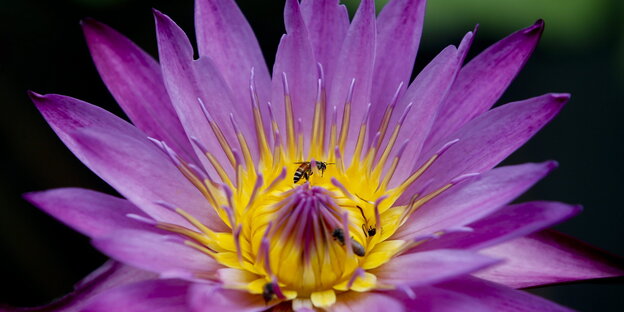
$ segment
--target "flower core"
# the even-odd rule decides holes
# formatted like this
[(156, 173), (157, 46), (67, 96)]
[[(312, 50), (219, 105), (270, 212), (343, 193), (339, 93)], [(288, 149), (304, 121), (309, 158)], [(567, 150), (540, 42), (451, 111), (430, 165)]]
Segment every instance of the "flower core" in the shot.
[[(400, 205), (394, 204), (407, 188), (455, 141), (450, 142), (428, 159), (404, 181), (391, 181), (404, 148), (410, 142), (396, 142), (400, 127), (411, 106), (407, 107), (400, 120), (392, 129), (389, 125), (399, 91), (388, 107), (375, 137), (367, 138), (367, 111), (357, 134), (349, 133), (352, 90), (356, 82), (352, 81), (350, 93), (344, 104), (342, 121), (338, 127), (336, 107), (327, 115), (324, 90), (321, 78), (310, 135), (303, 134), (302, 120), (295, 121), (286, 77), (284, 73), (284, 91), (286, 137), (282, 138), (270, 104), (268, 108), (270, 125), (265, 126), (254, 89), (252, 73), (251, 93), (256, 140), (259, 144), (259, 161), (254, 161), (250, 148), (233, 115), (231, 119), (237, 142), (227, 142), (223, 127), (215, 122), (202, 102), (198, 99), (211, 130), (218, 139), (230, 164), (223, 164), (197, 140), (193, 140), (220, 177), (215, 179), (196, 166), (183, 160), (162, 141), (152, 140), (170, 156), (182, 173), (204, 194), (208, 204), (215, 209), (229, 230), (220, 232), (210, 229), (184, 211), (184, 207), (175, 207), (166, 203), (160, 204), (177, 212), (189, 222), (188, 227), (160, 222), (157, 227), (186, 236), (186, 244), (211, 256), (225, 267), (219, 271), (218, 278), (226, 288), (238, 289), (260, 295), (270, 304), (293, 299), (293, 305), (324, 307), (332, 306), (339, 292), (393, 288), (377, 281), (374, 270), (419, 242), (389, 239), (417, 208), (453, 185), (455, 181), (420, 196), (416, 195), (407, 203)], [(343, 156), (346, 151), (351, 151), (347, 162)], [(233, 174), (227, 174), (226, 166), (231, 166)], [(216, 279), (211, 276), (201, 278)]]

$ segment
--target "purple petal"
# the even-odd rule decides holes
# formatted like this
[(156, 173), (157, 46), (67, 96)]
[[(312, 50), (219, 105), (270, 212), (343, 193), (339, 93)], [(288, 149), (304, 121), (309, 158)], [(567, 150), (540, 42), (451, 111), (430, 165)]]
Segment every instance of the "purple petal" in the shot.
[(141, 216), (146, 216), (142, 211), (128, 201), (123, 199), (90, 190), (75, 188), (65, 188), (46, 191), (28, 193), (23, 196), (30, 202), (51, 215), (80, 232), (92, 238), (108, 235), (115, 231), (122, 229), (144, 229), (147, 227), (145, 223), (138, 222), (126, 216), (128, 214), (135, 214)]
[(375, 86), (371, 92), (371, 102), (377, 107), (384, 107), (389, 104), (398, 85), (402, 82), (408, 85), (413, 68), (422, 32), (426, 0), (394, 0), (384, 6), (377, 19), (377, 39), (375, 63), (373, 78)]
[[(486, 306), (480, 303), (478, 299), (456, 292), (430, 286), (416, 287), (412, 289), (403, 290), (399, 289), (391, 292), (390, 295), (399, 300), (411, 311), (444, 312), (469, 311), (472, 312), (493, 312), (497, 311)], [(415, 294), (411, 297), (406, 293)]]
[(277, 51), (275, 64), (273, 68), (272, 95), (272, 104), (280, 129), (286, 129), (284, 115), (285, 110), (284, 101), (284, 84), (283, 73), (287, 78), (289, 94), (292, 100), (294, 121), (300, 119), (310, 121), (303, 123), (303, 133), (306, 138), (311, 136), (312, 118), (314, 114), (317, 90), (317, 66), (307, 30), (301, 14), (297, 0), (287, 0), (284, 11), (284, 17), (287, 34), (282, 37)]
[[(433, 181), (427, 189), (435, 189), (462, 174), (475, 172), (479, 173), (490, 169), (496, 165), (528, 140), (557, 114), (570, 97), (566, 94), (548, 94), (526, 100), (503, 105), (492, 110), (471, 121), (455, 133), (452, 137), (459, 138), (459, 142), (451, 147), (407, 190), (406, 194), (421, 193), (424, 181)], [(425, 153), (419, 162), (433, 154), (431, 151)], [(439, 149), (443, 144), (441, 143), (433, 149)]]
[[(399, 122), (400, 115), (408, 105), (412, 105), (402, 126), (396, 141), (398, 145), (409, 139), (409, 143), (403, 153), (404, 157), (400, 161), (393, 177), (393, 184), (403, 182), (409, 175), (411, 169), (414, 165), (416, 157), (411, 155), (419, 155), (424, 141), (432, 125), (441, 101), (451, 85), (458, 66), (458, 56), (456, 48), (450, 45), (439, 54), (421, 71), (400, 101), (396, 107), (395, 113), (389, 124), (393, 125)], [(376, 115), (374, 112), (371, 116), (383, 117), (383, 111), (379, 111)], [(376, 132), (376, 127), (373, 123), (371, 128)], [(391, 157), (395, 156), (396, 150)], [(391, 127), (388, 131), (392, 131)]]
[(342, 113), (352, 80), (355, 79), (350, 120), (347, 150), (343, 155), (350, 155), (357, 139), (358, 129), (365, 114), (370, 98), (375, 52), (376, 33), (375, 18), (375, 8), (372, 0), (364, 0), (360, 4), (342, 46), (337, 64), (338, 68), (332, 81), (332, 89), (328, 91), (328, 107), (336, 106), (338, 112)]
[(370, 272), (376, 275), (379, 283), (391, 285), (398, 287), (411, 287), (428, 285), (451, 279), (456, 277), (480, 270), (499, 262), (499, 260), (472, 252), (461, 250), (435, 250), (402, 255), (397, 257), (380, 267)]
[(206, 200), (196, 188), (183, 176), (168, 157), (151, 142), (138, 129), (108, 112), (100, 108), (73, 98), (57, 95), (40, 95), (31, 93), (31, 98), (52, 128), (66, 145), (83, 163), (131, 202), (156, 220), (180, 224), (189, 225), (184, 219), (175, 213), (154, 203), (160, 200), (168, 202), (182, 208), (208, 226), (216, 230), (225, 228), (213, 209), (207, 209)]
[(309, 39), (313, 49), (316, 61), (322, 65), (325, 75), (325, 85), (327, 89), (331, 89), (332, 85), (332, 79), (337, 68), (337, 63), (341, 47), (349, 27), (349, 18), (347, 10), (344, 5), (339, 5), (339, 0), (303, 0), (301, 3), (301, 12), (307, 27)]
[(232, 91), (234, 105), (241, 105), (248, 112), (250, 106), (249, 87), (249, 78), (252, 67), (254, 69), (256, 85), (260, 102), (263, 106), (270, 98), (270, 87), (271, 79), (259, 45), (253, 32), (247, 21), (233, 0), (196, 0), (195, 13), (195, 25), (199, 55), (210, 58)]
[(509, 312), (531, 312), (535, 311), (546, 312), (558, 312), (571, 311), (570, 309), (536, 296), (501, 285), (476, 278), (463, 278), (436, 285), (436, 287), (466, 295), (476, 299), (482, 304), (485, 305), (494, 311)]
[(508, 206), (480, 220), (468, 225), (474, 231), (461, 233), (451, 233), (444, 235), (438, 239), (425, 242), (416, 248), (418, 251), (449, 248), (456, 248), (476, 250), (491, 246), (544, 229), (571, 217), (577, 214), (581, 211), (581, 207), (555, 202), (536, 201)]
[(462, 39), (458, 48), (458, 53), (460, 57), (460, 65), (464, 63), (465, 58), (466, 58), (474, 39), (474, 37), (478, 29), (478, 25), (476, 25), (474, 29), (466, 34)]
[(262, 300), (262, 295), (254, 295), (250, 294), (244, 290), (231, 290), (225, 289), (218, 285), (205, 284), (195, 283), (189, 290), (189, 304), (192, 311), (200, 312), (207, 311), (220, 312), (237, 311), (244, 312), (263, 311), (271, 307)]
[(156, 279), (136, 283), (117, 288), (99, 295), (89, 302), (82, 312), (106, 312), (113, 311), (136, 312), (175, 312), (187, 310), (187, 293), (190, 283), (178, 280), (170, 280)]
[(370, 312), (391, 311), (395, 312), (406, 311), (406, 307), (399, 301), (387, 295), (381, 293), (371, 292), (358, 293), (351, 291), (338, 295), (336, 302), (331, 308), (331, 312), (355, 312), (366, 311)]
[(176, 114), (165, 88), (159, 64), (150, 56), (128, 39), (113, 29), (92, 19), (85, 19), (82, 24), (84, 33), (95, 64), (104, 82), (113, 96), (134, 124), (149, 136), (166, 142), (187, 159), (193, 161), (197, 159), (190, 143)]
[(150, 272), (139, 270), (112, 260), (110, 260), (82, 280), (74, 286), (74, 291), (55, 301), (47, 305), (34, 308), (19, 308), (6, 311), (52, 311), (75, 312), (81, 311), (89, 303), (91, 299), (99, 294), (119, 286), (137, 282), (156, 278), (156, 275)]
[(506, 259), (505, 264), (477, 273), (479, 277), (515, 288), (520, 288), (589, 279), (624, 276), (624, 259), (589, 245), (566, 235), (551, 230), (547, 230), (525, 237), (516, 239), (484, 250), (484, 253), (495, 255)]
[(397, 238), (404, 238), (437, 232), (444, 229), (467, 225), (494, 212), (524, 192), (556, 167), (556, 162), (547, 162), (538, 164), (531, 163), (497, 168), (462, 184), (453, 187), (416, 210), (408, 220), (399, 230), (396, 235)]
[[(257, 153), (254, 136), (249, 135), (247, 125), (253, 125), (250, 102), (234, 103), (229, 89), (215, 65), (209, 58), (202, 58), (193, 62), (193, 49), (184, 32), (167, 16), (157, 11), (153, 11), (156, 21), (159, 53), (165, 84), (173, 104), (188, 135), (195, 137), (212, 152), (228, 174), (232, 177), (233, 169), (228, 164), (228, 159), (219, 144), (200, 105), (199, 98), (204, 103), (206, 108), (223, 132), (226, 140), (234, 148), (241, 150), (236, 144), (237, 140), (234, 131), (230, 125), (230, 114), (234, 113), (244, 132), (244, 137), (253, 140), (254, 144), (250, 147), (253, 153)], [(200, 159), (211, 175), (217, 176), (216, 172), (209, 162), (199, 149), (197, 149)]]
[(157, 273), (164, 277), (171, 277), (182, 278), (191, 280), (195, 278), (197, 274), (212, 274), (222, 266), (209, 256), (191, 247), (184, 244), (183, 240), (176, 236), (167, 236), (145, 231), (129, 230), (120, 230), (106, 237), (93, 239), (94, 246), (109, 256), (127, 264), (152, 272)]
[(441, 108), (432, 133), (428, 139), (426, 146), (430, 147), (439, 143), (465, 124), (486, 111), (497, 101), (526, 62), (537, 44), (543, 31), (544, 24), (542, 20), (538, 20), (534, 25), (516, 32), (496, 43), (484, 51), (468, 63), (460, 72), (455, 83)]

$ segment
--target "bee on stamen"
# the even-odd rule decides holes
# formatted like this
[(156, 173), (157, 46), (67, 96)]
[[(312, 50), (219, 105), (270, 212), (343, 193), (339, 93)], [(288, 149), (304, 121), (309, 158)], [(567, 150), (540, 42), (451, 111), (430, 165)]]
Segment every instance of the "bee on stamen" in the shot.
[[(304, 162), (295, 162), (295, 164), (299, 164), (299, 166), (295, 172), (293, 179), (293, 182), (296, 183), (300, 181), (303, 177), (307, 181), (309, 181), (310, 176), (313, 175), (313, 169), (310, 161)], [(333, 164), (335, 163), (331, 163), (320, 161), (316, 161), (316, 167), (320, 172), (322, 178), (324, 171), (327, 169), (327, 165)]]
[(275, 294), (274, 287), (272, 282), (268, 282), (263, 286), (263, 290), (262, 295), (266, 305), (267, 304), (273, 299), (273, 298)]
[(336, 228), (335, 230), (334, 228), (332, 235), (334, 239), (338, 241), (341, 245), (344, 245), (345, 243), (344, 233), (342, 229), (340, 228)]
[(364, 220), (364, 222), (366, 223), (362, 224), (362, 229), (366, 237), (371, 237), (375, 236), (376, 232), (376, 228), (373, 226), (368, 227), (368, 229), (367, 230), (366, 226), (368, 223), (368, 221), (364, 213), (362, 208), (360, 206), (356, 206), (360, 211)]
[[(351, 237), (351, 247), (353, 251), (357, 256), (362, 257), (365, 255), (365, 248), (358, 242)], [(336, 241), (337, 240), (343, 247), (345, 245), (345, 241), (344, 232), (341, 228), (336, 228), (335, 230), (334, 228), (332, 235)]]

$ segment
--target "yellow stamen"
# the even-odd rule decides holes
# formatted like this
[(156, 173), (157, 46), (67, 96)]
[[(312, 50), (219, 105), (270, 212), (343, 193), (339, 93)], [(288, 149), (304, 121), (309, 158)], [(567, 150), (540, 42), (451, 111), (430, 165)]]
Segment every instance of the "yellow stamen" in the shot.
[(292, 102), (291, 98), (289, 94), (285, 94), (284, 97), (286, 126), (287, 130), (288, 154), (291, 159), (295, 157), (295, 147), (296, 149), (295, 140), (295, 133), (294, 118), (292, 106)]
[(350, 101), (345, 103), (344, 107), (343, 116), (341, 127), (339, 143), (339, 147), (341, 151), (344, 151), (348, 134), (349, 127), (350, 121), (351, 107), (351, 103)]
[[(257, 139), (263, 160), (271, 156), (271, 153), (266, 135), (264, 130), (265, 128), (262, 119), (260, 111), (258, 106), (254, 106), (253, 111), (254, 118), (254, 122), (255, 126)], [(253, 95), (256, 97), (258, 95)]]
[(233, 155), (231, 146), (228, 143), (223, 133), (217, 124), (213, 121), (214, 122), (209, 122), (209, 124), (222, 149), (233, 167), (235, 166), (235, 160)]
[[(220, 164), (212, 154), (207, 152), (205, 155), (213, 167), (217, 172), (217, 173), (223, 182), (231, 188), (233, 189), (234, 187), (229, 177), (223, 168)], [(234, 166), (236, 165), (236, 162), (233, 162)]]

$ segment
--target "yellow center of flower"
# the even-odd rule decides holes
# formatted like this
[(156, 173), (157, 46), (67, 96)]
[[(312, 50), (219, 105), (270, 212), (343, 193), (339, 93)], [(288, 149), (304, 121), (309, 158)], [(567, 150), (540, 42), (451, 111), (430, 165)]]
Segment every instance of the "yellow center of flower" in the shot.
[[(225, 287), (249, 292), (263, 297), (268, 305), (292, 299), (294, 306), (330, 307), (336, 300), (336, 295), (348, 291), (362, 292), (374, 289), (385, 289), (393, 287), (377, 280), (374, 270), (418, 242), (389, 239), (415, 209), (450, 187), (452, 183), (422, 196), (414, 196), (408, 205), (395, 206), (395, 202), (403, 193), (438, 157), (442, 151), (436, 153), (408, 178), (390, 189), (389, 185), (401, 155), (390, 151), (400, 148), (396, 142), (400, 127), (388, 125), (395, 105), (389, 105), (384, 116), (375, 142), (365, 144), (366, 122), (362, 122), (358, 133), (349, 134), (351, 103), (348, 99), (344, 106), (341, 127), (337, 126), (335, 110), (332, 120), (327, 123), (324, 96), (317, 100), (310, 139), (296, 129), (290, 97), (286, 90), (285, 98), (286, 136), (280, 139), (277, 121), (273, 119), (268, 127), (274, 144), (269, 145), (256, 96), (253, 111), (260, 154), (259, 162), (252, 159), (249, 146), (240, 130), (234, 126), (238, 142), (227, 142), (219, 125), (215, 123), (204, 109), (210, 126), (229, 160), (230, 164), (220, 164), (211, 153), (204, 149), (205, 155), (219, 175), (219, 183), (199, 174), (193, 166), (178, 158), (177, 164), (182, 173), (201, 191), (229, 229), (225, 232), (216, 232), (208, 228), (180, 208), (170, 207), (187, 219), (194, 228), (165, 223), (157, 224), (160, 228), (180, 234), (188, 238), (186, 244), (208, 254), (225, 267), (214, 276), (199, 277), (221, 281)], [(344, 155), (348, 139), (356, 142), (352, 147), (353, 153), (345, 160)], [(230, 177), (223, 168), (227, 165), (233, 166), (235, 174)], [(386, 137), (388, 142), (382, 147), (381, 141)]]

